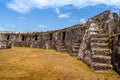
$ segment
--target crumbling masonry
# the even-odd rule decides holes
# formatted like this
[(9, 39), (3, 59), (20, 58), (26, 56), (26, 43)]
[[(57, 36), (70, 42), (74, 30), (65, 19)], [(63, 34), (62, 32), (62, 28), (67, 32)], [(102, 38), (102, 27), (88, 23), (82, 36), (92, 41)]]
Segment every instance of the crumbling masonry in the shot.
[(109, 11), (104, 11), (104, 12), (98, 15), (91, 18), (84, 24), (78, 25), (80, 24), (75, 25), (71, 27), (59, 30), (43, 32), (1, 32), (0, 35), (0, 48), (9, 48), (12, 46), (24, 47), (37, 48), (54, 49), (61, 52), (67, 52), (71, 55), (81, 60), (87, 64), (94, 70), (107, 70), (112, 68), (113, 69), (118, 69), (116, 70), (120, 71), (120, 22), (119, 17), (116, 13), (112, 13)]

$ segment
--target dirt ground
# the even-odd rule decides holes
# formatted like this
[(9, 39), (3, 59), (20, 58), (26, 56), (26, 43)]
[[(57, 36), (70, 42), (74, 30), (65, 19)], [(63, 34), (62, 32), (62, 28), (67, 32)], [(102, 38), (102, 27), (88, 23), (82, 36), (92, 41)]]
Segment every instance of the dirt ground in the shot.
[(51, 50), (36, 49), (24, 48), (15, 47), (11, 49), (4, 49), (0, 50), (0, 80), (120, 80), (120, 76), (115, 72), (112, 70), (110, 70), (106, 72), (95, 72), (90, 69), (87, 65), (73, 57), (69, 56), (69, 54), (65, 53), (55, 52), (57, 51)]

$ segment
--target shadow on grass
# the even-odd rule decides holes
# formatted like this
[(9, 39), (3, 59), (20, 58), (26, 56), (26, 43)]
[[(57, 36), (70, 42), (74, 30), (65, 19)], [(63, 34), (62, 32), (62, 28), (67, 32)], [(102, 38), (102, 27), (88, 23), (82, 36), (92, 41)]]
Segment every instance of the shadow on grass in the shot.
[(117, 74), (118, 72), (119, 77), (120, 75), (120, 70), (119, 70), (115, 68), (113, 69)]

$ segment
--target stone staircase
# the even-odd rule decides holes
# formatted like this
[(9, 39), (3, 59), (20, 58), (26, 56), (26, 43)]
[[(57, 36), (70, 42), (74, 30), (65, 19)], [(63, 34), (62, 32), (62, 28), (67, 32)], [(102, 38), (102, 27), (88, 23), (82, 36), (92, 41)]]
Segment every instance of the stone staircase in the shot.
[(105, 34), (92, 34), (90, 38), (91, 44), (91, 55), (92, 61), (91, 68), (94, 70), (105, 70), (113, 68), (112, 67), (111, 62), (111, 58), (110, 51), (108, 47), (108, 36)]
[(65, 43), (61, 41), (60, 41), (58, 42), (57, 43), (57, 51), (60, 52), (66, 52)]
[(74, 42), (72, 46), (72, 54), (70, 55), (77, 57), (79, 53), (80, 44), (79, 40), (78, 40)]

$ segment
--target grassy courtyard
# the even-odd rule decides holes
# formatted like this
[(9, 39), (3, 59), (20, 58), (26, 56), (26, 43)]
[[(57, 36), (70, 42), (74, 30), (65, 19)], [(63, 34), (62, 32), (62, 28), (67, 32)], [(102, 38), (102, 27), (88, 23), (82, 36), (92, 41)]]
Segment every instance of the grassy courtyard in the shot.
[(53, 50), (49, 50), (37, 49), (23, 48), (15, 47), (11, 49), (1, 49), (0, 52), (0, 80), (120, 80), (120, 76), (115, 72), (112, 70), (107, 71), (109, 72), (101, 73), (95, 72), (90, 69), (87, 65), (73, 57), (69, 56), (67, 53), (63, 53), (57, 52)]

